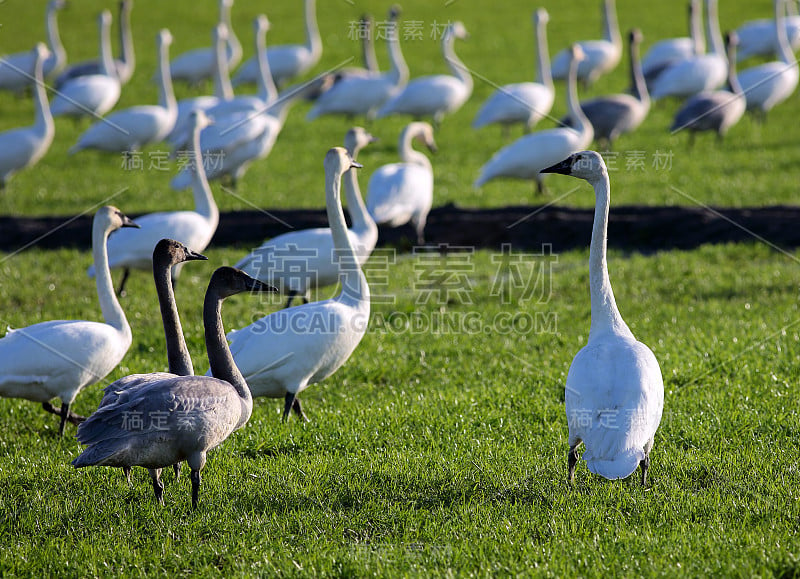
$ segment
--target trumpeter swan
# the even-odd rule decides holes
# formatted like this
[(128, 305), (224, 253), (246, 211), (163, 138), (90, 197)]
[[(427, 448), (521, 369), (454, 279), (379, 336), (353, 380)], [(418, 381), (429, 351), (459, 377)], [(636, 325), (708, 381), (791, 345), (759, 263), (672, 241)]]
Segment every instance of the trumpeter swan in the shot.
[(701, 0), (690, 0), (688, 7), (689, 37), (672, 38), (659, 41), (652, 45), (642, 59), (642, 71), (648, 86), (669, 66), (679, 61), (695, 57), (705, 53), (705, 41), (702, 23), (702, 9)]
[[(603, 74), (614, 69), (620, 61), (622, 53), (622, 43), (617, 18), (614, 0), (603, 0), (604, 37), (602, 40), (584, 41), (577, 43), (581, 48), (585, 57), (578, 67), (578, 79), (586, 85), (592, 84)], [(552, 77), (556, 80), (567, 80), (571, 58), (570, 49), (566, 49), (559, 52), (554, 58), (552, 64)]]
[[(333, 236), (330, 228), (316, 228), (285, 233), (269, 240), (239, 261), (235, 266), (256, 278), (276, 286), (284, 294), (289, 296), (287, 306), (289, 307), (294, 297), (299, 295), (307, 304), (310, 290), (338, 283), (341, 272), (338, 257), (335, 253)], [(347, 232), (360, 265), (366, 263), (378, 240), (378, 229), (362, 200), (355, 169), (351, 169), (344, 174), (345, 195), (352, 226)], [(347, 132), (344, 142), (345, 149), (355, 161), (360, 150), (376, 139), (361, 127), (354, 127)]]
[(102, 116), (112, 108), (118, 101), (121, 90), (120, 82), (117, 77), (111, 53), (110, 38), (111, 14), (108, 10), (103, 10), (98, 18), (100, 30), (100, 47), (101, 63), (100, 68), (96, 74), (78, 76), (64, 82), (51, 103), (51, 111), (54, 116), (71, 116), (77, 118), (88, 116)]
[[(152, 266), (152, 257), (153, 249), (160, 239), (168, 236), (183, 243), (193, 251), (201, 252), (208, 246), (216, 231), (219, 219), (219, 212), (205, 174), (204, 161), (199, 145), (199, 134), (209, 123), (208, 119), (202, 111), (194, 111), (189, 120), (193, 134), (193, 157), (189, 169), (191, 173), (195, 207), (195, 211), (177, 211), (153, 213), (136, 218), (140, 228), (133, 232), (122, 232), (110, 238), (108, 246), (109, 262), (111, 268), (123, 268), (124, 272), (118, 292), (122, 295), (129, 273), (131, 269), (149, 270)], [(173, 270), (173, 278), (177, 278), (181, 266), (177, 265)], [(90, 267), (87, 274), (93, 276), (96, 270)]]
[[(740, 61), (755, 56), (767, 56), (774, 55), (781, 56), (781, 50), (778, 39), (774, 19), (760, 19), (745, 23), (736, 30), (739, 41), (737, 52)], [(800, 46), (800, 17), (797, 13), (793, 0), (787, 0), (786, 5), (787, 14), (784, 20), (785, 35), (792, 51), (796, 51)]]
[[(575, 468), (580, 457), (585, 460), (590, 471), (608, 479), (626, 478), (640, 466), (641, 482), (645, 485), (655, 433), (662, 417), (664, 394), (662, 378), (658, 362), (650, 349), (636, 339), (624, 321), (617, 307), (609, 278), (606, 259), (607, 231), (610, 197), (609, 176), (601, 155), (593, 151), (582, 151), (543, 171), (570, 175), (588, 181), (595, 189), (596, 202), (589, 257), (589, 278), (591, 306), (591, 322), (587, 344), (573, 359), (566, 379), (565, 402), (569, 432), (568, 477), (573, 481)], [(582, 441), (586, 447), (583, 456), (579, 457), (577, 447)]]
[(402, 162), (385, 165), (377, 169), (370, 178), (366, 203), (369, 212), (377, 224), (387, 224), (392, 227), (398, 227), (410, 221), (415, 229), (418, 244), (424, 244), (424, 230), (433, 199), (433, 189), (434, 183), (432, 165), (427, 156), (413, 149), (412, 142), (417, 139), (433, 153), (437, 150), (431, 125), (424, 122), (412, 122), (402, 131), (397, 148)]
[[(97, 291), (104, 322), (65, 320), (44, 322), (10, 331), (0, 342), (0, 396), (26, 399), (42, 403), (44, 409), (61, 417), (59, 432), (63, 436), (66, 420), (77, 423), (83, 419), (68, 410), (82, 388), (101, 380), (117, 366), (127, 352), (132, 340), (131, 330), (124, 313), (114, 293), (107, 260), (106, 243), (110, 233), (122, 227), (137, 227), (134, 223), (114, 207), (106, 206), (98, 210), (94, 218), (92, 232), (93, 256), (97, 271)], [(62, 400), (61, 410), (53, 407), (49, 400), (57, 397)]]
[(0, 189), (4, 189), (7, 182), (15, 173), (27, 167), (35, 165), (47, 152), (54, 138), (54, 124), (46, 95), (42, 73), (42, 65), (48, 49), (40, 42), (32, 51), (32, 67), (30, 74), (36, 80), (33, 88), (35, 100), (35, 118), (34, 125), (7, 131), (0, 133)]
[(472, 78), (467, 68), (456, 55), (454, 49), (455, 39), (465, 39), (468, 35), (466, 28), (459, 20), (448, 25), (442, 39), (442, 53), (452, 75), (436, 75), (419, 77), (412, 80), (399, 92), (385, 103), (378, 111), (376, 117), (380, 118), (393, 114), (405, 114), (418, 118), (426, 116), (432, 117), (434, 125), (439, 125), (446, 114), (457, 111), (470, 97), (473, 87)]
[(253, 395), (274, 398), (284, 397), (284, 421), (292, 409), (301, 417), (305, 418), (297, 395), (311, 384), (317, 383), (330, 376), (348, 360), (366, 332), (370, 309), (369, 289), (347, 232), (340, 196), (340, 183), (342, 175), (352, 168), (361, 166), (352, 160), (345, 149), (337, 147), (328, 151), (325, 158), (326, 204), (328, 219), (341, 270), (340, 275), (341, 291), (335, 298), (284, 309), (268, 315), (242, 329), (228, 334), (234, 360), (244, 376)]
[(580, 108), (577, 92), (577, 69), (583, 57), (582, 49), (577, 43), (571, 47), (572, 61), (567, 86), (567, 99), (573, 128), (569, 127), (562, 127), (536, 132), (522, 137), (501, 149), (480, 169), (480, 173), (474, 184), (476, 188), (495, 178), (504, 177), (523, 179), (534, 179), (540, 192), (544, 189), (543, 180), (540, 171), (572, 153), (585, 148), (591, 143), (594, 134), (592, 126)]
[[(268, 49), (266, 54), (273, 79), (276, 85), (281, 86), (293, 78), (304, 74), (319, 62), (323, 48), (316, 17), (315, 0), (305, 0), (304, 5), (306, 42), (302, 45), (286, 45), (274, 46)], [(259, 67), (257, 57), (253, 56), (240, 67), (233, 79), (234, 86), (246, 83), (254, 83), (258, 81)]]
[(173, 128), (176, 119), (177, 109), (168, 67), (168, 53), (172, 38), (168, 30), (162, 29), (157, 36), (159, 58), (158, 65), (160, 81), (160, 90), (159, 105), (141, 105), (118, 111), (96, 122), (83, 133), (76, 144), (70, 150), (70, 154), (88, 148), (114, 152), (131, 151), (139, 149), (148, 144), (159, 142), (165, 138)]
[(495, 90), (482, 106), (472, 123), (472, 127), (477, 129), (492, 123), (500, 124), (506, 127), (516, 123), (524, 123), (527, 132), (531, 130), (540, 120), (550, 112), (554, 99), (554, 88), (550, 68), (546, 35), (546, 26), (549, 19), (547, 11), (542, 7), (534, 12), (533, 18), (537, 44), (538, 70), (536, 82), (527, 82), (505, 85)]
[[(137, 388), (125, 389), (115, 402), (99, 409), (79, 426), (77, 439), (88, 447), (71, 463), (77, 468), (96, 465), (119, 467), (141, 466), (155, 471), (185, 460), (191, 469), (192, 507), (197, 508), (202, 470), (205, 464), (207, 452), (218, 446), (248, 421), (252, 412), (252, 397), (247, 384), (233, 362), (225, 337), (221, 316), (221, 302), (229, 296), (245, 292), (265, 292), (275, 290), (231, 267), (224, 267), (216, 270), (212, 276), (205, 297), (203, 315), (207, 350), (213, 376), (181, 376), (159, 373), (157, 378)], [(133, 426), (130, 420), (132, 414), (150, 418), (140, 427)], [(162, 486), (153, 479), (156, 500), (163, 504)]]

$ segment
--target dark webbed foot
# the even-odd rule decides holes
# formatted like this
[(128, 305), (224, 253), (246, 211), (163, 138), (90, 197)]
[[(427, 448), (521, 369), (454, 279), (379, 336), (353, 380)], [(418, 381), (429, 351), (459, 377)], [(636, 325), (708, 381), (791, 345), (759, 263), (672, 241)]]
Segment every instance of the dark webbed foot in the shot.
[(649, 469), (650, 462), (649, 455), (646, 455), (644, 459), (641, 460), (639, 465), (641, 470), (641, 482), (642, 486), (646, 486), (646, 481), (647, 473)]
[(568, 452), (568, 478), (569, 482), (573, 482), (576, 467), (579, 457), (577, 450), (577, 444), (570, 448)]
[(200, 471), (192, 470), (190, 476), (192, 484), (192, 507), (195, 508), (197, 507), (199, 496), (199, 491), (201, 480)]

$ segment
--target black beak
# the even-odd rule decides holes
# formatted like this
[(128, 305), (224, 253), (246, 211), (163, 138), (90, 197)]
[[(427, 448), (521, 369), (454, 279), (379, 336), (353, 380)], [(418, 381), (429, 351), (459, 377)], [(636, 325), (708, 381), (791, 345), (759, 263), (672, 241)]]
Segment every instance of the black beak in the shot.
[(435, 154), (438, 152), (438, 148), (436, 144), (434, 143), (432, 143), (428, 145), (428, 149), (432, 152), (431, 153)]
[(275, 287), (260, 281), (261, 280), (253, 279), (252, 284), (250, 291), (254, 293), (256, 292), (269, 293), (278, 293), (279, 290)]
[(351, 168), (363, 168), (363, 165), (353, 160), (351, 162)]
[(201, 254), (188, 249), (185, 252), (185, 256), (187, 260), (208, 260), (207, 256)]
[(122, 217), (122, 227), (125, 227), (140, 228), (140, 225), (135, 222), (131, 219), (123, 214)]
[(540, 173), (556, 173), (568, 175), (571, 173), (572, 162), (572, 158), (571, 156), (566, 159), (562, 161), (551, 166), (541, 170)]

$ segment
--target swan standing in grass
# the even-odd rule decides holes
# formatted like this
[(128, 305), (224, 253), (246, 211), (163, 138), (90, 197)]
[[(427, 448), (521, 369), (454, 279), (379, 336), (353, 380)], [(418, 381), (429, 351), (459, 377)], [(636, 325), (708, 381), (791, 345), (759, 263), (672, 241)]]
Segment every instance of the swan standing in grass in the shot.
[[(309, 290), (338, 283), (341, 274), (338, 257), (335, 253), (333, 236), (330, 228), (315, 228), (285, 233), (273, 238), (254, 250), (234, 266), (256, 278), (276, 286), (285, 295), (289, 296), (286, 307), (290, 306), (295, 296), (300, 296), (305, 304), (309, 301)], [(352, 225), (347, 231), (350, 241), (356, 253), (359, 264), (363, 266), (374, 249), (378, 238), (378, 229), (362, 200), (355, 169), (350, 169), (344, 175), (344, 189)], [(344, 142), (345, 149), (354, 161), (362, 148), (375, 141), (374, 137), (359, 126), (347, 131)]]
[(501, 149), (480, 169), (480, 173), (474, 184), (476, 188), (495, 178), (504, 177), (535, 180), (539, 193), (545, 189), (540, 171), (571, 154), (587, 147), (592, 141), (594, 134), (592, 126), (580, 108), (577, 92), (577, 69), (583, 57), (583, 51), (577, 43), (571, 47), (572, 60), (567, 85), (567, 97), (572, 127), (562, 127), (536, 132), (522, 137)]
[[(775, 20), (767, 19), (761, 19), (747, 22), (736, 30), (739, 41), (738, 55), (740, 61), (755, 56), (770, 56), (776, 54), (780, 57), (782, 53), (777, 34)], [(797, 13), (793, 0), (787, 0), (786, 5), (787, 14), (784, 20), (785, 35), (792, 51), (796, 51), (800, 46), (800, 17)]]
[[(123, 268), (124, 270), (118, 293), (122, 295), (131, 269), (149, 270), (152, 266), (152, 255), (154, 247), (160, 239), (168, 236), (182, 242), (194, 252), (202, 252), (210, 243), (216, 231), (219, 220), (219, 212), (205, 174), (202, 154), (199, 147), (199, 134), (210, 123), (203, 111), (194, 111), (189, 120), (193, 134), (193, 158), (189, 169), (193, 177), (192, 183), (195, 205), (195, 211), (178, 211), (153, 213), (136, 218), (140, 228), (134, 232), (121, 232), (110, 239), (108, 245), (109, 263), (111, 268)], [(178, 277), (181, 266), (177, 265), (173, 270), (173, 280)], [(94, 276), (95, 268), (89, 268), (88, 275)]]
[(158, 67), (160, 82), (160, 90), (159, 105), (141, 105), (118, 111), (96, 122), (81, 135), (77, 143), (70, 150), (70, 154), (84, 149), (96, 149), (112, 152), (135, 151), (149, 144), (160, 142), (167, 136), (174, 126), (177, 114), (177, 108), (168, 67), (168, 53), (172, 38), (168, 30), (162, 29), (157, 36), (157, 43), (159, 56)]
[(468, 35), (466, 28), (459, 20), (448, 25), (442, 40), (442, 54), (453, 75), (436, 75), (419, 77), (409, 82), (404, 89), (395, 95), (378, 110), (376, 117), (380, 118), (393, 114), (403, 114), (410, 115), (418, 119), (422, 117), (432, 117), (434, 125), (438, 126), (446, 114), (457, 111), (470, 97), (473, 87), (472, 78), (467, 68), (456, 55), (453, 47), (456, 39), (465, 39)]
[(233, 358), (244, 376), (253, 395), (274, 398), (284, 397), (284, 421), (292, 409), (301, 417), (305, 418), (298, 396), (305, 388), (330, 376), (348, 360), (366, 332), (370, 313), (370, 295), (367, 283), (348, 235), (340, 198), (340, 182), (343, 174), (360, 165), (353, 161), (345, 149), (337, 147), (328, 151), (325, 158), (326, 206), (330, 228), (341, 269), (339, 279), (342, 289), (336, 297), (323, 301), (305, 304), (272, 313), (242, 329), (229, 334)]
[[(190, 84), (196, 85), (212, 77), (214, 73), (216, 47), (212, 46), (190, 50), (175, 57), (169, 64), (170, 73), (173, 80), (186, 82)], [(224, 25), (227, 31), (226, 44), (226, 59), (229, 69), (236, 67), (242, 59), (242, 47), (232, 28), (230, 15), (234, 0), (219, 0), (219, 18), (218, 23)]]
[[(221, 316), (222, 301), (229, 296), (244, 292), (266, 292), (275, 290), (233, 268), (225, 267), (216, 270), (212, 276), (205, 297), (203, 313), (207, 351), (213, 376), (178, 376), (158, 372), (157, 379), (143, 378), (147, 383), (137, 388), (123, 390), (115, 402), (99, 409), (79, 426), (77, 439), (88, 447), (71, 463), (77, 468), (96, 465), (118, 467), (141, 466), (158, 472), (163, 468), (185, 460), (191, 469), (192, 507), (197, 508), (202, 470), (205, 464), (207, 452), (218, 446), (248, 421), (252, 412), (252, 397), (247, 384), (233, 362), (225, 337)], [(153, 487), (157, 500), (163, 504), (163, 486), (153, 478)], [(131, 415), (144, 417), (141, 425), (131, 423)]]
[[(607, 169), (600, 154), (592, 151), (582, 151), (543, 171), (570, 175), (588, 181), (595, 189), (596, 202), (589, 257), (589, 277), (591, 305), (591, 323), (587, 345), (577, 353), (571, 364), (566, 381), (565, 402), (569, 431), (568, 478), (572, 482), (578, 458), (585, 460), (590, 471), (608, 479), (626, 478), (640, 466), (642, 486), (646, 482), (654, 436), (661, 419), (664, 400), (663, 382), (658, 362), (649, 348), (636, 340), (618, 310), (609, 278), (606, 257), (607, 231), (610, 197), (610, 185)], [(582, 441), (586, 447), (582, 457), (578, 456), (577, 447)]]
[[(66, 62), (66, 52), (61, 42), (58, 29), (58, 12), (67, 5), (65, 0), (50, 0), (47, 5), (46, 14), (46, 26), (48, 45), (43, 61), (42, 68), (43, 77), (46, 78), (62, 69)], [(33, 69), (34, 58), (31, 51), (17, 53), (3, 56), (0, 60), (0, 89), (21, 92), (30, 86), (34, 81), (29, 72)]]
[(390, 9), (386, 31), (387, 46), (392, 68), (387, 73), (373, 72), (364, 72), (360, 74), (350, 74), (336, 81), (332, 87), (321, 95), (307, 115), (307, 120), (313, 120), (322, 115), (339, 114), (348, 116), (365, 115), (367, 119), (372, 120), (381, 106), (405, 87), (408, 80), (408, 70), (400, 48), (399, 37), (400, 32), (397, 21), (400, 12), (398, 7), (394, 6)]
[(32, 62), (31, 76), (36, 80), (33, 88), (35, 104), (35, 118), (34, 125), (22, 128), (14, 129), (0, 133), (0, 190), (4, 189), (8, 180), (17, 172), (27, 167), (35, 165), (47, 152), (54, 138), (54, 125), (45, 90), (42, 72), (43, 61), (48, 51), (43, 43), (38, 43), (32, 52)]
[(657, 42), (652, 45), (642, 59), (642, 71), (649, 88), (652, 83), (665, 69), (679, 61), (696, 57), (705, 53), (705, 41), (702, 24), (702, 7), (701, 0), (690, 0), (688, 5), (689, 15), (689, 28), (690, 36), (666, 39)]
[(746, 69), (739, 74), (739, 82), (746, 96), (747, 110), (755, 112), (760, 120), (764, 120), (767, 114), (773, 107), (789, 98), (796, 88), (800, 74), (797, 62), (787, 39), (785, 31), (782, 0), (774, 0), (775, 12), (774, 33), (778, 40), (780, 61), (769, 62), (758, 66)]
[(548, 13), (543, 7), (534, 12), (533, 20), (537, 43), (538, 69), (536, 82), (527, 82), (506, 85), (495, 90), (483, 105), (472, 123), (472, 127), (476, 129), (492, 123), (497, 123), (507, 127), (512, 124), (523, 123), (528, 133), (545, 116), (550, 112), (554, 99), (554, 88), (550, 69), (546, 33), (546, 26), (549, 19)]
[[(614, 0), (605, 0), (603, 5), (604, 27), (604, 40), (584, 41), (577, 43), (581, 48), (585, 57), (578, 67), (578, 78), (585, 86), (594, 83), (601, 75), (614, 69), (620, 61), (623, 47), (618, 24)], [(571, 58), (570, 49), (564, 49), (554, 57), (552, 64), (552, 77), (556, 80), (567, 80)]]
[[(135, 56), (130, 17), (133, 6), (133, 0), (122, 0), (119, 4), (119, 16), (118, 20), (119, 32), (120, 58), (113, 60), (116, 76), (122, 85), (126, 84), (132, 76), (135, 69)], [(59, 90), (68, 81), (77, 77), (99, 74), (102, 64), (100, 60), (90, 60), (67, 67), (56, 79), (54, 83), (55, 88)]]
[[(323, 48), (316, 17), (315, 0), (304, 0), (306, 43), (302, 45), (283, 45), (271, 47), (266, 53), (271, 73), (275, 84), (281, 86), (293, 78), (304, 74), (319, 62)], [(257, 57), (253, 56), (240, 67), (233, 79), (234, 86), (247, 83), (254, 83), (258, 81), (259, 67)]]
[(108, 10), (103, 10), (99, 16), (101, 65), (97, 73), (88, 75), (74, 77), (64, 82), (51, 103), (51, 111), (54, 116), (71, 116), (77, 118), (88, 116), (101, 116), (113, 108), (119, 98), (121, 90), (120, 82), (116, 75), (116, 71), (111, 53), (110, 38), (111, 14)]
[[(81, 389), (102, 379), (116, 367), (125, 355), (132, 341), (131, 329), (115, 295), (107, 260), (106, 243), (110, 233), (122, 227), (137, 227), (134, 223), (114, 207), (105, 206), (95, 214), (92, 231), (93, 256), (97, 272), (97, 291), (105, 323), (89, 321), (65, 320), (44, 322), (10, 331), (0, 342), (0, 396), (26, 399), (42, 403), (44, 409), (61, 417), (59, 432), (63, 436), (66, 421), (77, 423), (83, 419), (68, 410)], [(49, 400), (57, 397), (62, 400), (61, 409), (54, 408)]]
[(737, 38), (735, 32), (730, 32), (727, 38), (729, 67), (729, 83), (731, 90), (722, 90), (702, 92), (689, 98), (677, 113), (670, 129), (673, 133), (685, 129), (690, 132), (689, 145), (694, 144), (695, 132), (715, 130), (720, 141), (724, 136), (730, 127), (737, 123), (745, 113), (746, 105), (746, 96), (736, 75), (736, 54)]
[(424, 244), (424, 230), (433, 199), (433, 189), (434, 183), (432, 165), (427, 156), (413, 149), (411, 141), (418, 140), (432, 152), (437, 150), (431, 125), (424, 122), (411, 122), (402, 132), (399, 139), (398, 150), (402, 162), (385, 165), (376, 170), (370, 178), (366, 203), (369, 213), (376, 223), (397, 227), (409, 222), (414, 226), (418, 244)]

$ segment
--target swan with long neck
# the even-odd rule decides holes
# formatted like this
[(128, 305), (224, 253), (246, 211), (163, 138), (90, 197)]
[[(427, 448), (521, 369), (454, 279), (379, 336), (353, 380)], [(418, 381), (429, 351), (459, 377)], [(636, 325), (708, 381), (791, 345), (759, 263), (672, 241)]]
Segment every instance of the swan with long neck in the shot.
[(33, 88), (35, 108), (35, 116), (34, 125), (7, 131), (0, 133), (0, 190), (4, 189), (8, 180), (16, 173), (21, 170), (34, 165), (45, 155), (53, 141), (55, 130), (52, 116), (46, 94), (42, 72), (43, 61), (46, 55), (46, 47), (40, 42), (32, 51), (33, 56), (31, 74), (35, 81)]
[[(202, 470), (205, 464), (207, 452), (218, 446), (248, 421), (252, 412), (252, 397), (247, 384), (234, 363), (226, 341), (221, 316), (222, 301), (229, 296), (244, 292), (268, 292), (274, 289), (232, 268), (224, 267), (214, 271), (205, 296), (203, 315), (206, 343), (212, 376), (181, 376), (159, 373), (157, 378), (138, 388), (123, 390), (115, 402), (99, 409), (79, 426), (77, 439), (88, 447), (71, 463), (77, 468), (95, 465), (121, 467), (141, 466), (155, 471), (185, 460), (191, 469), (193, 509), (198, 504)], [(145, 421), (143, 427), (133, 426), (128, 418), (133, 414), (146, 417), (160, 416), (159, 421)], [(156, 499), (163, 504), (162, 489), (153, 482)]]
[(701, 55), (705, 53), (705, 41), (702, 23), (702, 7), (701, 0), (689, 0), (688, 7), (689, 37), (672, 38), (659, 41), (652, 45), (642, 59), (642, 72), (649, 85), (667, 68), (674, 63)]
[(577, 70), (584, 54), (578, 44), (574, 44), (571, 49), (572, 60), (568, 82), (567, 97), (571, 127), (562, 127), (536, 132), (522, 137), (499, 150), (480, 170), (480, 173), (473, 187), (480, 187), (492, 179), (503, 177), (522, 179), (535, 179), (540, 193), (545, 189), (540, 171), (572, 153), (585, 148), (591, 143), (594, 133), (592, 126), (582, 111), (579, 103), (577, 91)]
[[(543, 171), (564, 174), (587, 180), (595, 190), (596, 200), (589, 258), (589, 279), (591, 306), (591, 322), (587, 345), (579, 351), (573, 360), (567, 376), (565, 394), (566, 415), (569, 429), (568, 478), (572, 482), (578, 459), (583, 458), (591, 472), (609, 479), (627, 478), (640, 467), (642, 486), (646, 481), (655, 434), (661, 419), (664, 399), (663, 382), (658, 362), (650, 349), (636, 339), (619, 312), (609, 278), (606, 255), (608, 218), (610, 201), (610, 184), (607, 170), (601, 155), (593, 151), (582, 151)], [(586, 446), (582, 458), (578, 455), (577, 448), (581, 441)]]
[[(332, 230), (328, 227), (288, 232), (269, 240), (234, 265), (256, 278), (276, 286), (284, 295), (288, 295), (287, 308), (291, 305), (294, 297), (299, 296), (307, 304), (310, 290), (335, 284), (339, 281), (341, 270), (334, 248)], [(377, 226), (367, 210), (362, 199), (355, 168), (344, 173), (344, 189), (352, 225), (347, 231), (351, 244), (355, 250), (359, 264), (363, 266), (374, 249), (378, 238)], [(361, 127), (354, 127), (347, 132), (344, 142), (345, 149), (354, 161), (362, 148), (375, 141), (374, 137)]]
[(451, 71), (452, 75), (436, 75), (419, 77), (412, 80), (400, 91), (383, 105), (376, 114), (377, 119), (393, 114), (401, 114), (410, 115), (416, 118), (425, 117), (432, 117), (434, 125), (439, 125), (445, 116), (458, 110), (471, 97), (473, 86), (473, 80), (467, 68), (457, 56), (454, 50), (455, 39), (466, 39), (468, 35), (466, 28), (459, 20), (450, 24), (443, 35), (441, 47), (444, 59)]
[(280, 310), (264, 317), (244, 328), (228, 335), (234, 360), (244, 376), (254, 396), (284, 398), (284, 421), (293, 408), (299, 416), (304, 417), (297, 395), (310, 385), (326, 379), (347, 361), (365, 334), (369, 320), (370, 304), (369, 288), (347, 231), (340, 200), (340, 182), (343, 174), (355, 167), (360, 167), (343, 148), (338, 147), (328, 151), (325, 158), (326, 207), (333, 242), (340, 265), (339, 281), (342, 289), (336, 297)]
[[(44, 409), (61, 417), (59, 432), (63, 436), (66, 421), (77, 423), (83, 419), (71, 412), (70, 408), (81, 389), (101, 380), (117, 366), (127, 352), (132, 340), (131, 330), (124, 313), (114, 293), (107, 259), (106, 244), (109, 234), (122, 227), (137, 227), (134, 223), (114, 207), (106, 206), (98, 210), (94, 218), (92, 230), (93, 257), (98, 273), (96, 285), (104, 322), (63, 320), (44, 322), (10, 331), (0, 342), (0, 396), (25, 399), (42, 403)], [(55, 409), (49, 401), (56, 397), (62, 400), (61, 409)]]
[(482, 106), (472, 123), (472, 127), (476, 129), (495, 123), (507, 127), (512, 124), (523, 123), (527, 132), (531, 130), (537, 123), (550, 112), (554, 99), (554, 89), (550, 67), (546, 34), (546, 27), (550, 17), (543, 7), (534, 12), (533, 20), (537, 43), (538, 69), (536, 82), (528, 82), (505, 85), (495, 90)]

